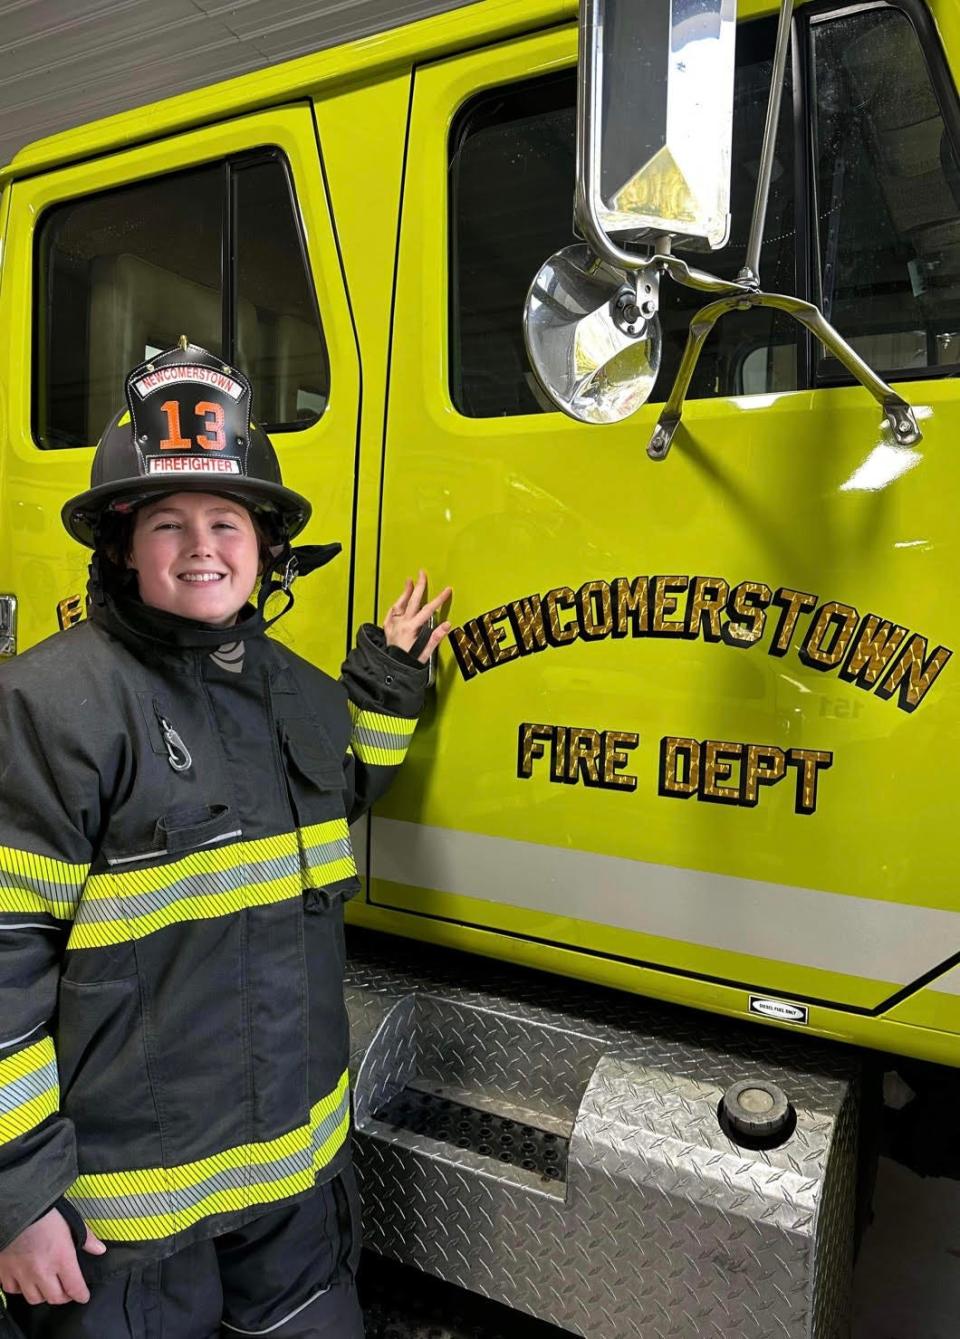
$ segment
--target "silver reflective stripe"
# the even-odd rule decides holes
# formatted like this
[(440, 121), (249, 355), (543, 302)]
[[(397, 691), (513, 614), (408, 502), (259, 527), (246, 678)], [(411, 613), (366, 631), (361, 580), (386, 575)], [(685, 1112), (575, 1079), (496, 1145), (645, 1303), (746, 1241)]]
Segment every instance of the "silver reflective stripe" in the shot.
[[(71, 919), (75, 913), (79, 899), (84, 877), (80, 877), (73, 883), (69, 884), (56, 882), (31, 875), (20, 869), (12, 869), (0, 867), (0, 890), (8, 889), (15, 893), (29, 892), (34, 894), (52, 907), (51, 914), (55, 914), (61, 919)], [(30, 909), (36, 914), (36, 908)], [(84, 866), (84, 876), (87, 872)]]
[(0, 594), (0, 657), (11, 657), (17, 655), (17, 596)]
[(171, 854), (186, 855), (193, 851), (228, 840), (242, 836), (242, 830), (238, 829), (233, 831), (220, 834), (193, 845), (182, 853), (172, 852), (166, 849), (145, 852), (123, 857), (106, 857), (108, 865), (114, 866), (132, 863), (139, 861), (163, 857)]
[(113, 866), (121, 865), (149, 859), (159, 858), (167, 854), (166, 849), (159, 849), (122, 857), (106, 857), (108, 865)]
[(361, 721), (355, 724), (350, 742), (355, 746), (359, 744), (388, 750), (393, 749), (404, 749), (408, 747), (414, 733), (413, 728), (406, 729), (402, 734), (374, 728), (362, 723), (362, 717)]
[(312, 843), (304, 842), (303, 850), (309, 861), (311, 867), (321, 866), (339, 859), (351, 859), (353, 854), (351, 840), (348, 834), (332, 841)]
[[(182, 877), (169, 887), (146, 891), (133, 890), (129, 892), (119, 890), (116, 897), (87, 899), (80, 904), (75, 924), (82, 925), (143, 916), (162, 910), (186, 898), (210, 896), (238, 891), (252, 884), (268, 883), (276, 879), (291, 878), (300, 874), (300, 860), (297, 854), (291, 854), (263, 861), (247, 861), (232, 869), (207, 871)], [(138, 871), (122, 877), (136, 879)], [(161, 866), (156, 872), (164, 872)]]
[[(908, 984), (960, 948), (960, 913), (858, 897), (501, 838), (376, 817), (372, 823), (372, 876), (405, 885), (426, 888), (748, 955), (889, 983)], [(483, 923), (485, 914), (478, 908), (477, 921)]]
[(330, 1291), (329, 1287), (320, 1290), (307, 1300), (273, 1325), (264, 1330), (245, 1330), (231, 1324), (221, 1318), (221, 1326), (232, 1332), (244, 1335), (255, 1336), (273, 1333), (305, 1310), (320, 1297), (325, 1295)]
[(39, 1023), (27, 1032), (17, 1037), (7, 1040), (0, 1041), (0, 1050), (8, 1048), (25, 1040), (43, 1027), (43, 1023)]
[(0, 1115), (6, 1115), (27, 1102), (46, 1093), (54, 1091), (58, 1088), (58, 1073), (56, 1061), (52, 1060), (41, 1068), (21, 1077), (0, 1085)]

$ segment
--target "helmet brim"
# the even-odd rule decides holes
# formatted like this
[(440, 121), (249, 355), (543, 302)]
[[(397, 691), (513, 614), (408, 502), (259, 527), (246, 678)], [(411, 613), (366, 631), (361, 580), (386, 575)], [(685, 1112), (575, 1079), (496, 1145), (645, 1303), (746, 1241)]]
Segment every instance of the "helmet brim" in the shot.
[(68, 533), (80, 543), (91, 549), (96, 548), (96, 532), (104, 513), (115, 510), (114, 504), (126, 500), (133, 508), (157, 497), (183, 492), (207, 493), (237, 500), (252, 510), (270, 512), (278, 523), (283, 536), (290, 540), (300, 533), (310, 518), (312, 507), (306, 498), (283, 485), (245, 477), (234, 486), (216, 481), (209, 475), (184, 475), (173, 480), (170, 476), (124, 480), (91, 488), (67, 501), (62, 508), (61, 519)]

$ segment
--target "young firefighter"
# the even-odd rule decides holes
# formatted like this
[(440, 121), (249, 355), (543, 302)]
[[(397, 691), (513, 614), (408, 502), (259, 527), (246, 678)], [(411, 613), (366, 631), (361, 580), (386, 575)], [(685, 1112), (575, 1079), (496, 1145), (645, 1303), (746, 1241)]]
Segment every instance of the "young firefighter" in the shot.
[[(421, 607), (425, 581), (408, 584), (380, 629), (365, 624), (337, 683), (265, 635), (267, 598), (301, 575), (332, 559), (339, 546), (290, 548), (310, 515), (310, 503), (284, 485), (267, 435), (252, 424), (249, 381), (183, 339), (126, 378), (127, 410), (113, 419), (96, 450), (90, 489), (64, 507), (66, 529), (91, 549), (90, 618), (23, 655), (0, 672), (0, 1289), (0, 1336), (22, 1332), (30, 1339), (183, 1339), (270, 1334), (282, 1339), (358, 1339), (363, 1329), (353, 1281), (359, 1247), (356, 1196), (349, 1159), (348, 1030), (343, 998), (343, 901), (359, 887), (347, 824), (383, 793), (405, 753), (425, 691), (428, 659), (450, 627), (426, 628), (448, 591)], [(246, 604), (260, 576), (257, 607)]]

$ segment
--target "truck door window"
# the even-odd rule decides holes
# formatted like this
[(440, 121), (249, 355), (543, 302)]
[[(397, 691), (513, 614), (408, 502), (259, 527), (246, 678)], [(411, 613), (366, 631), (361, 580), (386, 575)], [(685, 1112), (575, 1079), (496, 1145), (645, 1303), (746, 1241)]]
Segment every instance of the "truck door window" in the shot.
[[(472, 417), (530, 414), (550, 408), (537, 387), (523, 347), (521, 316), (528, 285), (544, 260), (556, 250), (575, 241), (571, 228), (575, 162), (575, 77), (572, 71), (483, 92), (462, 108), (450, 136), (450, 332), (451, 396), (460, 413)], [(714, 332), (700, 360), (690, 397), (795, 389), (797, 385), (796, 328), (778, 313), (755, 310), (728, 316)], [(759, 159), (775, 35), (774, 19), (745, 24), (738, 34), (733, 142), (732, 229), (729, 246), (709, 257), (710, 269), (734, 279), (743, 264)], [(761, 265), (764, 286), (781, 291), (796, 291), (793, 136), (789, 77), (781, 121)], [(662, 286), (663, 359), (653, 401), (665, 400), (682, 352), (691, 314), (708, 299), (668, 282)]]
[[(902, 10), (890, 7), (877, 7), (811, 20), (816, 199), (818, 223), (815, 240), (824, 314), (880, 373), (913, 376), (924, 370), (944, 371), (960, 364), (960, 167), (915, 26)], [(819, 350), (818, 381), (841, 379), (842, 369)]]
[(268, 429), (294, 429), (316, 421), (326, 405), (329, 381), (327, 356), (286, 166), (278, 154), (260, 154), (159, 177), (58, 205), (45, 212), (38, 231), (35, 310), (34, 437), (44, 449), (93, 444), (120, 403), (125, 372), (152, 353), (175, 344), (180, 334), (243, 367), (252, 380), (254, 413)]
[(285, 173), (277, 162), (249, 163), (235, 172), (236, 246), (235, 360), (253, 381), (255, 411), (266, 425), (288, 427), (306, 426), (319, 418), (325, 408), (329, 386), (327, 357), (313, 289), (308, 275), (298, 221), (292, 206), (292, 193)]

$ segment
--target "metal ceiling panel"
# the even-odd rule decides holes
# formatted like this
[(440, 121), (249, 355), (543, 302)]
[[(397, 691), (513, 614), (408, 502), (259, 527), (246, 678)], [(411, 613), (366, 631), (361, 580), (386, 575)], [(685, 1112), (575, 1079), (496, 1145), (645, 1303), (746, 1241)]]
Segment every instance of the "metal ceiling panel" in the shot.
[(56, 0), (0, 0), (0, 163), (8, 162), (23, 145), (61, 130), (421, 18), (478, 0), (230, 0)]

